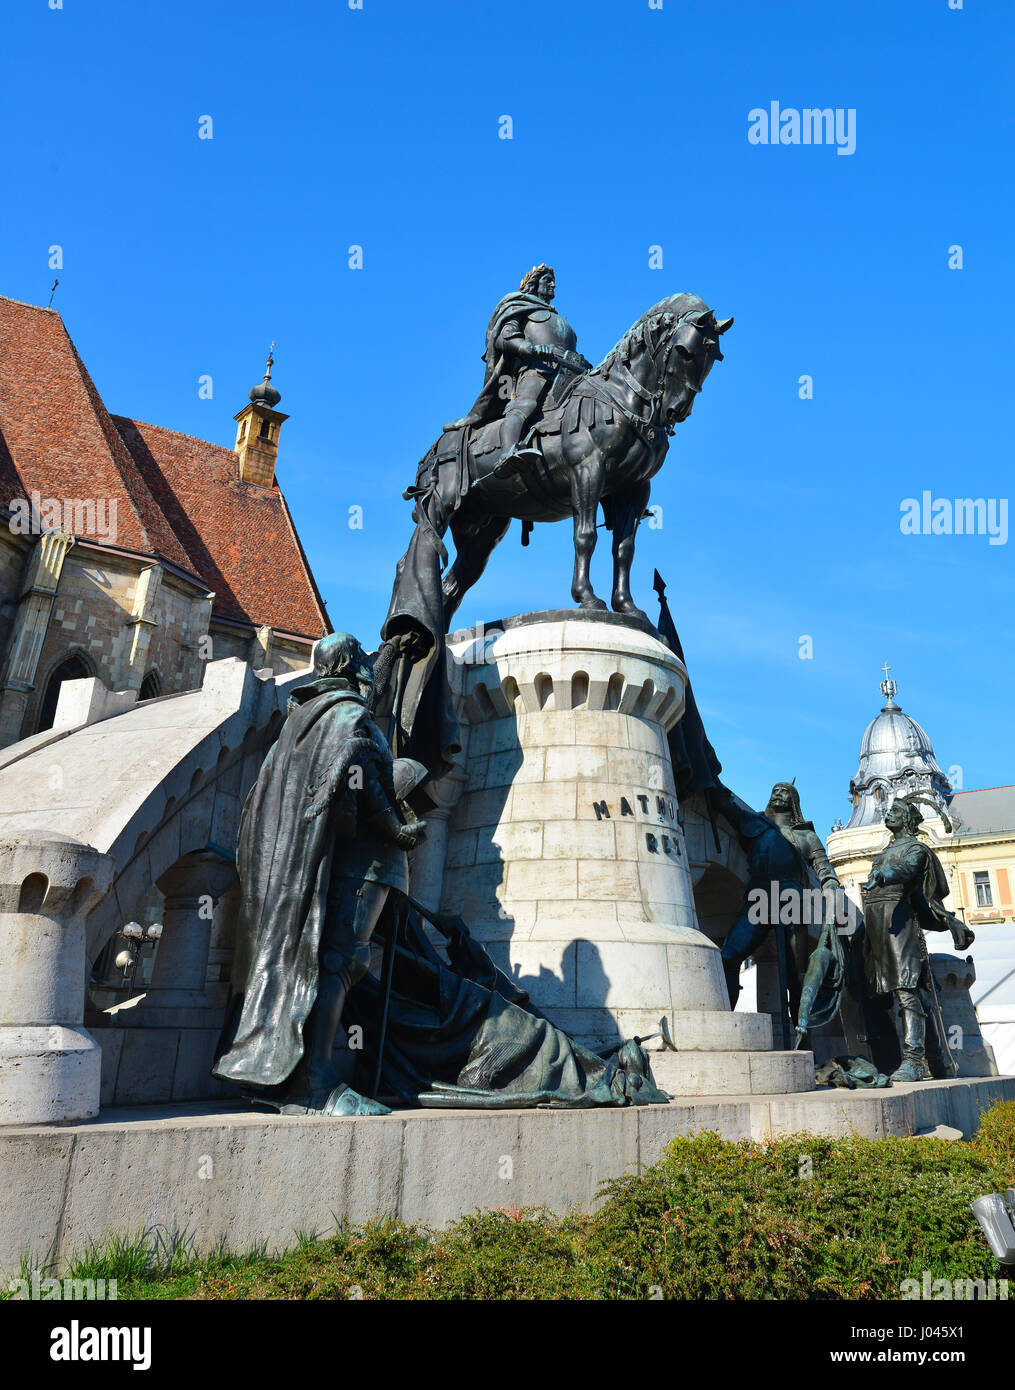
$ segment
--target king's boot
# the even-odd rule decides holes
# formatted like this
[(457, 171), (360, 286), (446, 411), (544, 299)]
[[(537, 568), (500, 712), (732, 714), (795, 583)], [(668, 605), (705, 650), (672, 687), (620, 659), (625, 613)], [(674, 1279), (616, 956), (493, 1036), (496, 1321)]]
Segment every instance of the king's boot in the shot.
[(900, 1009), (903, 1019), (903, 1053), (901, 1065), (892, 1073), (891, 1080), (895, 1082), (917, 1082), (927, 1078), (928, 1072), (925, 1052), (926, 1018), (918, 998), (900, 998)]
[(334, 1064), (335, 1043), (340, 1031), (340, 1021), (348, 991), (365, 974), (369, 958), (369, 941), (363, 940), (345, 957), (327, 947), (323, 950), (317, 996), (304, 1031), (304, 1053), (291, 1076), (285, 1096), (279, 1107), (282, 1114), (359, 1115), (383, 1115), (391, 1113), (388, 1108), (353, 1089), (340, 1075)]
[(501, 437), (501, 441), (504, 452), (491, 474), (498, 478), (507, 478), (531, 468), (541, 457), (539, 450), (531, 447), (521, 445), (520, 441), (531, 414), (531, 405), (527, 403), (523, 410), (509, 408), (505, 413)]

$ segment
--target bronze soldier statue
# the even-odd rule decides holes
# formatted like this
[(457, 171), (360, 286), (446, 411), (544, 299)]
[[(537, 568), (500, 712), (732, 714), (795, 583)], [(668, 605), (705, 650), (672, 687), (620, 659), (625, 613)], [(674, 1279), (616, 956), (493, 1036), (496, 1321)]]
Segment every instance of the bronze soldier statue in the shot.
[(415, 819), (396, 793), (396, 783), (413, 784), (426, 769), (395, 760), (367, 707), (373, 686), (372, 662), (351, 634), (333, 633), (320, 640), (315, 653), (314, 680), (292, 691), (286, 720), (243, 807), (236, 860), (242, 894), (234, 967), (234, 994), (214, 1075), (254, 1088), (255, 1097), (288, 1114), (384, 1114), (386, 1108), (353, 1090), (339, 1075), (332, 1058), (347, 994), (369, 969), (371, 938), (390, 892), (408, 890), (407, 853), (423, 835), (426, 823)]
[[(554, 269), (542, 263), (523, 276), (518, 293), (507, 294), (496, 306), (487, 329), (485, 353), (486, 371), (483, 389), (468, 415), (445, 426), (445, 431), (468, 426), (476, 428), (503, 415), (501, 439), (501, 459), (494, 471), (499, 478), (518, 472), (539, 458), (539, 451), (524, 447), (523, 440), (539, 413), (560, 367), (572, 372), (586, 372), (592, 365), (576, 351), (577, 337), (567, 320), (551, 305), (555, 295)], [(511, 381), (510, 396), (504, 409), (504, 386)]]
[(891, 1076), (893, 1081), (921, 1081), (929, 1076), (926, 1053), (928, 1008), (934, 1027), (934, 1043), (947, 1071), (957, 1071), (949, 1052), (923, 930), (950, 931), (957, 950), (965, 949), (974, 939), (972, 931), (945, 909), (942, 900), (950, 892), (943, 868), (933, 850), (916, 836), (923, 818), (913, 798), (900, 798), (893, 802), (885, 816), (885, 827), (892, 833), (891, 843), (874, 858), (868, 881), (862, 887), (864, 898), (865, 938), (864, 953), (867, 990), (875, 996), (895, 995), (902, 1024), (902, 1063)]
[[(799, 795), (793, 783), (775, 783), (765, 812), (759, 815), (738, 802), (727, 788), (720, 783), (715, 806), (733, 827), (748, 858), (749, 876), (744, 905), (720, 950), (732, 1009), (740, 994), (739, 972), (745, 960), (757, 951), (773, 927), (779, 927), (782, 895), (788, 891), (798, 895), (817, 886), (825, 893), (838, 893), (839, 881), (812, 823), (803, 818)], [(780, 963), (793, 1014), (796, 1018), (800, 976), (807, 954), (806, 914), (801, 910), (788, 915), (795, 932)], [(767, 910), (758, 910), (759, 894), (763, 893)]]

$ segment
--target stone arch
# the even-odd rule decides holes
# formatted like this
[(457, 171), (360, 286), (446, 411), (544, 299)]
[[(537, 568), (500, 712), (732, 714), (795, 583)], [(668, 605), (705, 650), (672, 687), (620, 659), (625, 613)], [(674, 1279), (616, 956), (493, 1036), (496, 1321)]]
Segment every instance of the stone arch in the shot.
[(719, 943), (724, 939), (739, 914), (744, 898), (744, 882), (725, 864), (711, 862), (693, 888), (695, 905), (699, 926), (711, 940)]
[(589, 704), (590, 685), (589, 674), (583, 670), (578, 670), (571, 675), (571, 694), (570, 707), (575, 710)]
[[(6, 863), (9, 877), (0, 894), (26, 940), (33, 939), (39, 912), (61, 924), (43, 943), (54, 957), (47, 974), (67, 986), (58, 1021), (89, 1028), (87, 1096), (68, 1111), (59, 1087), (31, 1112), (58, 1119), (94, 1114), (98, 1108), (100, 1081), (112, 1104), (158, 1103), (171, 1099), (201, 1099), (219, 1093), (209, 1071), (221, 1026), (228, 952), (217, 948), (213, 988), (207, 988), (212, 923), (217, 919), (219, 941), (230, 942), (228, 914), (237, 910), (235, 848), (241, 804), (281, 726), (290, 689), (309, 673), (259, 674), (236, 658), (209, 663), (201, 690), (163, 696), (106, 717), (90, 715), (92, 723), (49, 730), (0, 751), (0, 871)], [(94, 1012), (87, 995), (93, 963), (143, 898), (158, 889), (164, 926), (151, 977), (130, 1029), (112, 1027), (109, 1013)], [(58, 761), (65, 776), (58, 805), (54, 806), (45, 769)], [(30, 990), (39, 968), (26, 952), (19, 989)], [(48, 1067), (52, 1060), (48, 1043), (39, 1053)]]
[(160, 885), (182, 862), (206, 852), (221, 856), (234, 854), (241, 806), (281, 723), (281, 715), (258, 730), (251, 729), (234, 747), (221, 747), (210, 766), (203, 766), (207, 759), (195, 755), (173, 769), (172, 786), (180, 788), (178, 795), (168, 795), (157, 820), (157, 796), (152, 810), (153, 822), (137, 836), (131, 851), (118, 861), (110, 892), (88, 920), (88, 948), (90, 957), (95, 960), (122, 921), (128, 920), (140, 895), (152, 884)]
[(625, 678), (622, 672), (614, 672), (609, 677), (606, 687), (603, 706), (604, 710), (615, 711), (619, 710), (625, 687)]
[(53, 727), (61, 684), (66, 680), (94, 677), (99, 674), (94, 658), (80, 645), (72, 645), (61, 652), (50, 664), (44, 677), (37, 685), (37, 702), (33, 720), (33, 732), (44, 732)]
[(18, 911), (25, 913), (36, 913), (40, 911), (44, 904), (49, 888), (49, 881), (46, 875), (40, 872), (35, 872), (28, 875), (22, 883), (18, 903)]
[(148, 700), (157, 698), (162, 695), (163, 691), (162, 677), (157, 668), (153, 668), (144, 675), (138, 694), (138, 703)]

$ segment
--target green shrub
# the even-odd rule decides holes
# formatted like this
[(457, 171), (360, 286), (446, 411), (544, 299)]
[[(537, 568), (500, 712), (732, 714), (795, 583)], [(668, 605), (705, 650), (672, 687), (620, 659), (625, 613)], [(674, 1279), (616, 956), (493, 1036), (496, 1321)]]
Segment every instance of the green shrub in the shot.
[(987, 1162), (1002, 1173), (1001, 1189), (1015, 1185), (1015, 1101), (1002, 1101), (994, 1104), (982, 1114), (980, 1129), (970, 1143), (975, 1152)]
[(830, 1140), (803, 1135), (767, 1143), (730, 1143), (711, 1134), (674, 1140), (662, 1160), (646, 1173), (611, 1181), (588, 1242), (589, 1253), (610, 1267), (610, 1282), (603, 1292), (609, 1297), (646, 1297), (653, 1285), (670, 1298), (898, 1298), (901, 1280), (930, 1271), (934, 1277), (990, 1277), (997, 1271), (968, 1206), (972, 1199), (992, 1186), (991, 1166), (971, 1145), (931, 1139)]

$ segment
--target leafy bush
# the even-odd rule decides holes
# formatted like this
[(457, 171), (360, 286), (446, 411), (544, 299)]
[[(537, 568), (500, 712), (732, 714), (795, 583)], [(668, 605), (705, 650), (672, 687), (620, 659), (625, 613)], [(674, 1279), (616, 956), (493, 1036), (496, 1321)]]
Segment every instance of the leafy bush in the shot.
[(1002, 1167), (973, 1145), (930, 1139), (828, 1140), (805, 1135), (775, 1141), (730, 1143), (710, 1134), (673, 1140), (662, 1160), (646, 1173), (612, 1181), (588, 1241), (589, 1254), (609, 1270), (607, 1297), (645, 1297), (653, 1285), (670, 1298), (899, 1298), (900, 1282), (929, 1270), (934, 1278), (989, 1278), (997, 1269), (968, 1206), (975, 1197), (1002, 1185)]

